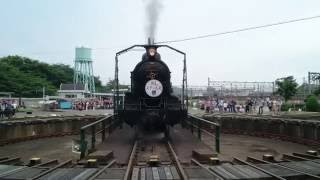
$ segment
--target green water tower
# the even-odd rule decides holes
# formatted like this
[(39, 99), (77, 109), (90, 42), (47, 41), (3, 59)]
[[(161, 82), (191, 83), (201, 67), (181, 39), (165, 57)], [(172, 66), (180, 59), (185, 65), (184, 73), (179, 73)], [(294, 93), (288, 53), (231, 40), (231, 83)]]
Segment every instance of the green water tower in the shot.
[(89, 93), (95, 93), (95, 87), (93, 71), (92, 62), (91, 50), (90, 48), (82, 47), (76, 47), (75, 52), (75, 56), (74, 75), (74, 84), (83, 84), (89, 88), (87, 89), (91, 92)]

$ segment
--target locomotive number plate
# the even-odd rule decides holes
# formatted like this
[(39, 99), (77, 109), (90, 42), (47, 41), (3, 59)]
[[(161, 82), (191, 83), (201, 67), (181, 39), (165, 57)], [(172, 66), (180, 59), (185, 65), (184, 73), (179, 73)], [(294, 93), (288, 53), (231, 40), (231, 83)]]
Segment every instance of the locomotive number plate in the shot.
[(160, 81), (159, 81), (155, 79), (151, 79), (153, 80), (149, 80), (146, 84), (145, 87), (145, 91), (148, 96), (153, 97), (159, 97), (157, 96), (161, 95), (162, 91), (163, 91), (163, 87)]

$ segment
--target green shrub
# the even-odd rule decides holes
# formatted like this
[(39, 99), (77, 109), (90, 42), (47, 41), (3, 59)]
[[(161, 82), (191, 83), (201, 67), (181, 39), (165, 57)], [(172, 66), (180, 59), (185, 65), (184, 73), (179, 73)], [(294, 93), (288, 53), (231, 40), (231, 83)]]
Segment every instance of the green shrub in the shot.
[(286, 103), (281, 106), (281, 111), (288, 111), (290, 107), (291, 108), (292, 108), (292, 104), (288, 104)]
[(305, 104), (290, 104), (286, 103), (281, 106), (281, 111), (289, 111), (290, 107), (291, 109), (291, 111), (298, 111), (300, 108), (303, 112), (305, 109)]
[(310, 112), (316, 112), (320, 110), (320, 106), (316, 96), (312, 96), (314, 95), (310, 96), (309, 96), (306, 101), (306, 110)]
[(300, 108), (303, 112), (304, 111), (306, 110), (305, 107), (306, 109), (305, 104), (295, 104), (294, 107), (297, 112)]

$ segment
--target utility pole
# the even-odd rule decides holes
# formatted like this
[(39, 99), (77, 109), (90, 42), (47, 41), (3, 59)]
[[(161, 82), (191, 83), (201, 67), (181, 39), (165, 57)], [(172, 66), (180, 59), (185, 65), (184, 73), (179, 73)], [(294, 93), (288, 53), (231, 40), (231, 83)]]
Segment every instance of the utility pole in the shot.
[(308, 72), (308, 86), (309, 94), (311, 94), (311, 74), (312, 73)]
[(45, 100), (45, 87), (44, 85), (42, 91), (43, 89), (43, 100)]

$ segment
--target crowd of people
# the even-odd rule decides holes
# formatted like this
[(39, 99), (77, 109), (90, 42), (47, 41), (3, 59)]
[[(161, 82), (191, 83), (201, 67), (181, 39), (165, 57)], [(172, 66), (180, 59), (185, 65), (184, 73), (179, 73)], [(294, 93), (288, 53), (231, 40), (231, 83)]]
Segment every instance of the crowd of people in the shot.
[(272, 112), (272, 115), (277, 115), (280, 113), (282, 102), (282, 100), (278, 98), (272, 98), (266, 97), (268, 98), (248, 98), (247, 100), (243, 101), (238, 101), (238, 103), (235, 99), (231, 98), (210, 98), (207, 100), (200, 101), (200, 109), (202, 109), (206, 111), (207, 112), (223, 112), (244, 113), (252, 113), (263, 114), (264, 110), (269, 110), (267, 111)]
[(88, 99), (84, 100), (74, 101), (73, 104), (72, 109), (77, 110), (81, 110), (79, 111), (86, 110), (105, 109), (107, 109), (113, 108), (113, 103), (111, 99)]
[(10, 118), (14, 115), (16, 110), (17, 106), (16, 102), (13, 100), (1, 100), (0, 103), (0, 119), (4, 119), (5, 117)]
[[(200, 100), (198, 103), (194, 102), (193, 106), (196, 106), (196, 104), (200, 104), (200, 109), (202, 109), (209, 113), (217, 112), (224, 113), (224, 112), (239, 113), (263, 114), (265, 110), (266, 111), (271, 112), (272, 115), (276, 115), (280, 114), (282, 103), (282, 99), (273, 97), (272, 98), (259, 98), (248, 98), (245, 100), (241, 100), (233, 98), (209, 98), (205, 100)], [(74, 110), (80, 110), (78, 111), (86, 110), (105, 109), (109, 109), (113, 108), (113, 102), (111, 98), (102, 99), (94, 98), (89, 99), (77, 100), (71, 102), (71, 108)], [(2, 119), (6, 117), (10, 118), (14, 115), (17, 107), (17, 103), (13, 100), (0, 100), (0, 118)]]

